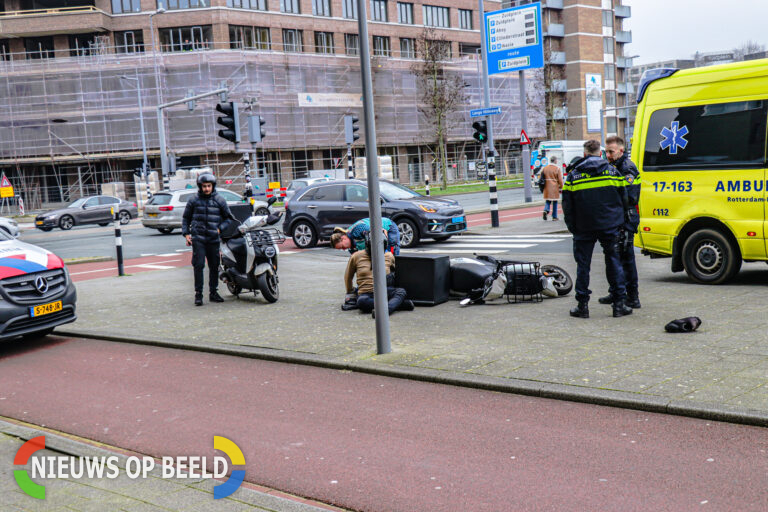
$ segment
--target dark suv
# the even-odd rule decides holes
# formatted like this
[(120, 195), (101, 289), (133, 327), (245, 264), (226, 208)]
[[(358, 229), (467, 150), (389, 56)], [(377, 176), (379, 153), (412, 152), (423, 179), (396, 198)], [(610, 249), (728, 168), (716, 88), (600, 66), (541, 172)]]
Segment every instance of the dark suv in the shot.
[[(292, 237), (298, 248), (309, 248), (315, 246), (319, 240), (329, 238), (335, 226), (347, 227), (359, 220), (369, 216), (368, 201), (368, 188), (366, 182), (355, 180), (338, 180), (312, 185), (298, 192), (285, 207), (284, 232)], [(401, 185), (382, 179), (379, 183), (382, 206), (382, 215), (390, 218), (397, 223), (401, 236), (401, 247), (406, 248), (416, 246), (421, 238), (444, 240), (457, 233), (468, 229), (463, 208), (455, 200), (439, 199), (421, 195)]]

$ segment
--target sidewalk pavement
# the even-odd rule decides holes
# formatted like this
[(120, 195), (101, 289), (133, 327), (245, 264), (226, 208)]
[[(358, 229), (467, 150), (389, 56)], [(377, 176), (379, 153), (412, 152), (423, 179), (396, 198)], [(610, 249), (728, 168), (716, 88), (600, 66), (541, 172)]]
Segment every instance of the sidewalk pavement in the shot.
[[(137, 274), (126, 278), (105, 278), (79, 283), (78, 322), (58, 329), (63, 334), (102, 337), (297, 362), (545, 396), (763, 425), (768, 425), (768, 338), (764, 303), (768, 302), (768, 268), (762, 263), (747, 264), (733, 284), (709, 287), (694, 284), (683, 274), (671, 274), (668, 260), (651, 260), (638, 254), (642, 308), (629, 317), (612, 319), (610, 307), (591, 301), (591, 319), (572, 319), (567, 312), (574, 304), (573, 295), (536, 304), (509, 304), (501, 302), (461, 309), (456, 301), (391, 316), (392, 353), (376, 356), (375, 328), (370, 316), (339, 309), (344, 295), (343, 276), (347, 258), (343, 252), (319, 249), (280, 259), (280, 301), (271, 305), (246, 293), (236, 300), (222, 290), (227, 302), (195, 308), (192, 303), (192, 271), (190, 267)], [(696, 333), (668, 335), (662, 327), (671, 320), (689, 316), (700, 316), (704, 322)], [(575, 278), (575, 267), (571, 254), (525, 254), (524, 259), (562, 266)], [(595, 298), (607, 292), (602, 256), (596, 248), (591, 285)], [(495, 233), (530, 233), (535, 220), (511, 223)], [(559, 223), (537, 220), (539, 228), (559, 229)]]
[[(251, 488), (256, 487), (246, 483), (230, 496), (213, 502), (213, 487), (222, 483), (212, 479), (167, 479), (161, 477), (158, 467), (144, 479), (129, 479), (125, 472), (125, 465), (128, 455), (86, 442), (15, 424), (0, 421), (0, 460), (7, 461), (0, 466), (0, 508), (4, 511), (95, 511), (156, 512), (185, 511), (234, 511), (316, 512), (341, 509), (324, 506), (320, 508), (310, 505), (310, 501), (276, 492), (272, 494)], [(85, 478), (36, 479), (36, 483), (46, 486), (46, 496), (43, 501), (26, 495), (19, 487), (14, 478), (13, 471), (20, 468), (12, 464), (15, 454), (25, 441), (40, 435), (45, 435), (46, 449), (35, 453), (33, 457), (67, 456), (80, 457), (118, 456), (121, 475), (116, 479), (100, 478), (91, 479)], [(30, 471), (31, 462), (25, 468)]]

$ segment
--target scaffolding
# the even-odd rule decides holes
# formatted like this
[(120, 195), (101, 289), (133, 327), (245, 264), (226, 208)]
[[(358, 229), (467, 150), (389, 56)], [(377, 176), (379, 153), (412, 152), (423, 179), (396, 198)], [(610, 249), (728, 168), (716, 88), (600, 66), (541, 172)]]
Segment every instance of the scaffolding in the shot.
[[(168, 150), (185, 160), (189, 166), (210, 166), (221, 176), (230, 177), (233, 190), (242, 183), (242, 152), (253, 152), (259, 164), (259, 172), (271, 179), (283, 181), (345, 166), (344, 114), (362, 114), (359, 56), (346, 56), (341, 48), (334, 54), (293, 53), (252, 49), (187, 51), (175, 53), (116, 53), (117, 49), (100, 46), (97, 52), (80, 52), (74, 57), (32, 60), (12, 58), (0, 62), (0, 168), (24, 196), (29, 209), (101, 192), (102, 183), (131, 182), (125, 189), (131, 198), (134, 169), (140, 165), (142, 151), (136, 84), (141, 88), (147, 149), (155, 170), (159, 167), (156, 105), (217, 88), (225, 81), (230, 89), (229, 99), (246, 106), (245, 114), (260, 114), (266, 121), (267, 137), (255, 151), (245, 139), (238, 152), (218, 135), (214, 106), (218, 99), (200, 100), (192, 113), (183, 105), (165, 109)], [(373, 83), (379, 153), (392, 156), (397, 178), (403, 183), (417, 183), (434, 170), (430, 150), (433, 142), (427, 120), (419, 113), (417, 82), (409, 59), (375, 58)], [(482, 98), (476, 60), (468, 57), (448, 62), (448, 69), (461, 75), (466, 85), (467, 104), (449, 118), (449, 178), (470, 179), (470, 162), (479, 157), (479, 147), (471, 141), (469, 110), (481, 106)], [(493, 106), (502, 106), (502, 114), (494, 117), (494, 131), (500, 156), (500, 172), (519, 169), (520, 101), (516, 74), (494, 76), (491, 80)], [(545, 135), (544, 115), (529, 116), (529, 136)], [(543, 102), (543, 93), (532, 79), (528, 102)], [(363, 154), (362, 141), (355, 145), (355, 156)]]

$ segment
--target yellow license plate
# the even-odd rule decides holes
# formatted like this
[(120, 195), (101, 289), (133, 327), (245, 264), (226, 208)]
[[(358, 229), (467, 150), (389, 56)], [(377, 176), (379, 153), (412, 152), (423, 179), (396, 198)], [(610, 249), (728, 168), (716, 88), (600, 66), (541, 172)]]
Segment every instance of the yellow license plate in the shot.
[(156, 217), (159, 215), (156, 213), (147, 213), (147, 216), (150, 217)]
[(45, 223), (42, 221), (36, 221), (36, 225), (42, 225)]
[(57, 301), (51, 303), (34, 306), (30, 307), (30, 316), (35, 317), (49, 314), (57, 312), (62, 310), (62, 301)]

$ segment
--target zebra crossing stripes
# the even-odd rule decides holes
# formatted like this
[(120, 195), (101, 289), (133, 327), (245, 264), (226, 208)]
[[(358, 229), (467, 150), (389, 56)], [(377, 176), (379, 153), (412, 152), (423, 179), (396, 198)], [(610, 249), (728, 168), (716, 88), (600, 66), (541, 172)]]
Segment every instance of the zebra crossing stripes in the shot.
[(560, 242), (571, 238), (570, 234), (556, 235), (519, 234), (521, 235), (475, 235), (455, 236), (445, 242), (432, 242), (425, 240), (418, 247), (411, 249), (404, 249), (400, 252), (426, 253), (431, 254), (447, 253), (460, 254), (469, 254), (480, 252), (491, 254), (508, 252), (517, 249), (526, 249), (541, 245), (543, 249), (548, 244)]

